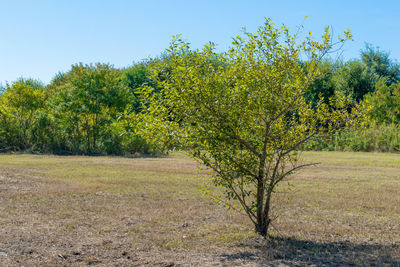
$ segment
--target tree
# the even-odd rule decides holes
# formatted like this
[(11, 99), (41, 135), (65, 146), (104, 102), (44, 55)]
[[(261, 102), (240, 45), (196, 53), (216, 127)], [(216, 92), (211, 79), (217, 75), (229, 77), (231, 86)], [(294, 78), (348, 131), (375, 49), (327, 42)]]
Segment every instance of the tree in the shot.
[(2, 138), (0, 139), (1, 146), (15, 149), (20, 150), (34, 147), (34, 141), (35, 137), (33, 127), (37, 121), (37, 115), (39, 110), (45, 107), (46, 95), (43, 84), (37, 80), (21, 78), (11, 84), (8, 84), (0, 96), (0, 129)]
[(356, 60), (352, 60), (345, 63), (334, 72), (332, 76), (332, 82), (335, 89), (335, 93), (344, 96), (351, 96), (354, 105), (362, 100), (364, 96), (369, 93), (373, 92), (374, 88), (375, 79), (373, 75), (369, 72), (367, 67), (360, 61)]
[[(349, 95), (353, 98), (353, 105), (360, 102), (366, 94), (373, 93), (376, 87), (375, 84), (382, 78), (384, 78), (387, 86), (400, 81), (400, 66), (389, 58), (389, 53), (380, 50), (368, 44), (367, 44), (365, 49), (361, 53), (361, 60), (352, 60), (344, 63), (340, 66), (332, 73), (329, 85), (333, 85), (336, 94)], [(321, 84), (319, 88), (323, 88), (325, 84)], [(317, 82), (321, 78), (317, 78)]]
[(140, 113), (141, 103), (139, 95), (139, 88), (146, 84), (150, 82), (148, 78), (148, 70), (146, 66), (146, 62), (141, 62), (143, 63), (136, 64), (130, 67), (123, 70), (121, 80), (122, 83), (129, 88), (129, 102), (132, 110), (131, 111), (135, 113)]
[(387, 79), (381, 78), (376, 84), (376, 90), (372, 93), (367, 95), (364, 104), (368, 106), (367, 113), (370, 121), (375, 121), (380, 124), (391, 124), (398, 125), (400, 122), (400, 83), (395, 84), (387, 85)]
[(323, 97), (327, 104), (330, 98), (334, 97), (335, 93), (335, 87), (333, 82), (332, 77), (337, 68), (337, 64), (333, 64), (331, 60), (323, 60), (318, 67), (321, 74), (313, 80), (310, 85), (305, 95), (307, 101), (312, 103), (317, 104), (320, 98)]
[[(90, 153), (99, 151), (99, 144), (107, 137), (110, 124), (125, 109), (128, 102), (128, 88), (120, 82), (120, 71), (107, 64), (99, 64), (91, 65), (75, 64), (69, 73), (62, 75), (57, 75), (51, 88), (54, 93), (51, 99), (51, 104), (53, 108), (52, 112), (61, 129), (65, 132), (67, 139), (72, 139), (74, 153), (82, 150)], [(85, 143), (86, 149), (80, 147), (80, 143)]]
[[(305, 93), (310, 84), (319, 74), (317, 67), (322, 58), (334, 46), (328, 27), (320, 42), (312, 40), (311, 34), (298, 44), (298, 35), (292, 35), (286, 26), (277, 27), (269, 19), (254, 33), (248, 33), (234, 38), (232, 47), (226, 53), (216, 53), (214, 43), (207, 44), (202, 50), (191, 50), (189, 44), (175, 36), (168, 51), (169, 55), (170, 72), (160, 75), (156, 67), (152, 74), (160, 90), (157, 94), (152, 87), (145, 87), (142, 92), (149, 104), (143, 125), (150, 125), (150, 135), (155, 136), (164, 130), (171, 136), (178, 138), (191, 155), (213, 170), (213, 182), (223, 188), (231, 207), (236, 208), (235, 201), (240, 203), (241, 210), (245, 212), (254, 224), (256, 232), (264, 236), (268, 233), (271, 220), (271, 199), (278, 184), (295, 171), (309, 164), (300, 164), (296, 149), (319, 132), (329, 128), (340, 120), (346, 113), (345, 109), (333, 109), (321, 101), (314, 107), (305, 100)], [(340, 38), (339, 44), (346, 38), (351, 38), (350, 31), (345, 31), (345, 38)]]
[(373, 77), (377, 80), (377, 79), (385, 77), (386, 79), (386, 83), (389, 85), (396, 83), (400, 81), (400, 68), (399, 64), (390, 59), (390, 55), (388, 52), (382, 51), (378, 48), (374, 48), (371, 44), (366, 44), (366, 48), (361, 53), (361, 58), (363, 63), (367, 68), (369, 73)]

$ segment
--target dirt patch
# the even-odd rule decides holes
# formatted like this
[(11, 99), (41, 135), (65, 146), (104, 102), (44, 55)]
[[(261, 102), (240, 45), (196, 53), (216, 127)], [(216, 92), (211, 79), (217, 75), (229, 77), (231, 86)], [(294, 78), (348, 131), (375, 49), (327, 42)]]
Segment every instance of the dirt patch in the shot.
[(30, 192), (36, 192), (44, 187), (44, 183), (40, 178), (40, 171), (33, 169), (0, 169), (0, 194), (5, 193), (11, 194), (14, 193), (22, 194)]

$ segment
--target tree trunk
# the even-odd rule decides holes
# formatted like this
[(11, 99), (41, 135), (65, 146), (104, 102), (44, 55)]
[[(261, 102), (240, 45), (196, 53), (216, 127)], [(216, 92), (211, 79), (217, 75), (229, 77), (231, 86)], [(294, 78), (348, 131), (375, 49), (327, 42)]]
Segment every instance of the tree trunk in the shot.
[(257, 180), (257, 197), (256, 201), (257, 207), (257, 222), (255, 226), (255, 231), (264, 236), (267, 234), (268, 228), (267, 220), (266, 219), (264, 209), (265, 209), (264, 204), (264, 196), (265, 190), (264, 185), (265, 187), (264, 180), (264, 173), (265, 158), (261, 158), (260, 161)]
[(263, 220), (259, 222), (255, 225), (255, 231), (261, 235), (265, 237), (267, 235), (269, 227), (270, 221), (270, 219), (264, 218), (263, 219)]
[(86, 130), (87, 140), (87, 153), (91, 152), (90, 151), (90, 133), (89, 129)]
[(263, 179), (258, 178), (257, 189), (257, 198), (256, 202), (257, 206), (257, 219), (256, 232), (257, 230), (259, 225), (260, 227), (263, 223), (264, 219), (263, 205), (264, 200), (264, 184), (262, 180)]
[(93, 128), (92, 126), (93, 132), (93, 149), (94, 151), (96, 150), (96, 146), (97, 130), (97, 114), (94, 115), (93, 124)]
[[(265, 205), (260, 207), (257, 207), (257, 223), (255, 226), (255, 231), (261, 235), (266, 236), (268, 232), (269, 226), (271, 221), (270, 216), (270, 204), (272, 191), (268, 189), (267, 192), (265, 203)], [(262, 190), (263, 192), (264, 194), (264, 190)], [(258, 209), (260, 208), (261, 210)]]

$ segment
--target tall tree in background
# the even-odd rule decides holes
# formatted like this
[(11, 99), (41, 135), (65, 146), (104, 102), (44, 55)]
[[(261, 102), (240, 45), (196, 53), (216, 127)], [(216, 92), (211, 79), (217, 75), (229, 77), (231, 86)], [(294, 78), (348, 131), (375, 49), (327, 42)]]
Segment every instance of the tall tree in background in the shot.
[(35, 137), (32, 130), (37, 120), (36, 116), (39, 110), (43, 108), (46, 104), (46, 93), (44, 89), (44, 85), (40, 82), (32, 79), (24, 79), (22, 78), (11, 84), (7, 84), (2, 95), (0, 97), (0, 118), (1, 128), (0, 126), (1, 136), (0, 144), (4, 150), (5, 149), (23, 150), (28, 148), (33, 149)]
[(330, 98), (334, 97), (335, 93), (335, 85), (332, 81), (332, 77), (337, 69), (339, 67), (334, 63), (330, 60), (326, 59), (321, 62), (318, 66), (318, 70), (321, 74), (313, 80), (310, 85), (305, 94), (305, 99), (306, 97), (307, 102), (311, 102), (313, 105), (317, 105), (321, 97), (325, 100), (325, 103), (328, 103)]
[(375, 78), (368, 70), (368, 68), (361, 62), (357, 60), (353, 60), (344, 63), (333, 73), (331, 81), (334, 87), (335, 93), (342, 96), (350, 96), (353, 101), (353, 105), (354, 105), (361, 101), (365, 95), (374, 91)]
[(372, 45), (366, 44), (365, 50), (361, 51), (361, 60), (352, 60), (342, 63), (333, 73), (331, 79), (331, 84), (333, 85), (335, 93), (338, 94), (351, 96), (353, 100), (353, 105), (362, 101), (365, 95), (374, 92), (376, 87), (375, 85), (382, 77), (389, 86), (400, 81), (400, 65), (389, 58), (389, 53), (382, 51), (378, 48), (374, 48)]
[(386, 78), (386, 83), (389, 85), (396, 83), (400, 81), (400, 65), (392, 60), (389, 53), (381, 50), (379, 48), (375, 48), (370, 44), (366, 44), (366, 48), (362, 51), (361, 55), (361, 59), (363, 63), (367, 68), (368, 72), (378, 80), (380, 78)]
[(86, 65), (80, 64), (72, 66), (71, 72), (64, 77), (59, 77), (60, 82), (56, 89), (56, 93), (52, 99), (52, 105), (54, 109), (54, 115), (67, 135), (71, 136), (74, 141), (76, 149), (83, 149), (78, 147), (83, 140), (86, 145), (86, 151), (95, 153), (98, 149), (99, 142), (104, 140), (102, 133), (104, 133), (112, 120), (116, 118), (117, 114), (125, 109), (127, 102), (128, 88), (120, 83), (120, 71), (107, 64)]
[(145, 62), (141, 62), (143, 63), (136, 64), (126, 69), (122, 70), (121, 81), (123, 85), (129, 89), (129, 94), (128, 99), (130, 107), (130, 111), (135, 113), (139, 113), (141, 109), (140, 90), (139, 90), (142, 86), (149, 85), (151, 82), (149, 78), (149, 72)]
[(389, 124), (400, 125), (400, 83), (395, 84), (387, 85), (387, 79), (381, 78), (376, 84), (376, 89), (373, 93), (366, 96), (365, 102), (369, 105), (368, 111), (369, 119), (371, 119), (379, 124)]

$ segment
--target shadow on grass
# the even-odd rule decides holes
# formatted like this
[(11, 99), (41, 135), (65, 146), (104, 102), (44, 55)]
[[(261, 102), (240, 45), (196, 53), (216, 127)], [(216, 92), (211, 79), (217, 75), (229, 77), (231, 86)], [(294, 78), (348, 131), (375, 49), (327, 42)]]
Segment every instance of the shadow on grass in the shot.
[(223, 264), (229, 264), (229, 262), (240, 260), (248, 263), (252, 263), (257, 266), (303, 266), (307, 265), (320, 266), (400, 266), (400, 243), (391, 245), (373, 244), (355, 244), (348, 242), (319, 242), (299, 240), (291, 238), (279, 238), (275, 237), (269, 239), (255, 238), (246, 243), (239, 246), (250, 252), (242, 252), (231, 254), (223, 254), (221, 260)]

